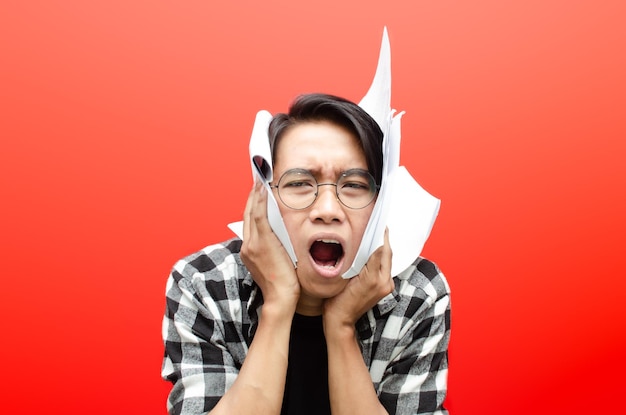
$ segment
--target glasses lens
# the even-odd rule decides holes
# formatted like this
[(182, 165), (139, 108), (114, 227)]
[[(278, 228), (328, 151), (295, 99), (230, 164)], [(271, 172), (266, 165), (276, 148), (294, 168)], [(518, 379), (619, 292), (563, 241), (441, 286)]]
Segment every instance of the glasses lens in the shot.
[(342, 174), (337, 183), (337, 193), (340, 200), (343, 204), (350, 208), (359, 209), (369, 205), (374, 198), (376, 194), (377, 189), (374, 178), (365, 170), (355, 169), (357, 170), (350, 170)]
[(377, 187), (374, 179), (368, 171), (359, 169), (348, 170), (342, 174), (336, 184), (326, 183), (318, 184), (311, 172), (301, 169), (292, 169), (284, 173), (281, 177), (278, 184), (278, 194), (282, 202), (289, 207), (293, 209), (304, 209), (313, 204), (316, 199), (318, 192), (318, 187), (328, 185), (336, 186), (336, 193), (339, 200), (342, 204), (350, 208), (357, 209), (363, 208), (370, 204), (375, 197), (377, 192)]
[(317, 182), (310, 172), (305, 170), (293, 169), (284, 173), (278, 184), (278, 190), (279, 196), (283, 203), (289, 207), (295, 209), (303, 209), (311, 205), (315, 201), (317, 190)]

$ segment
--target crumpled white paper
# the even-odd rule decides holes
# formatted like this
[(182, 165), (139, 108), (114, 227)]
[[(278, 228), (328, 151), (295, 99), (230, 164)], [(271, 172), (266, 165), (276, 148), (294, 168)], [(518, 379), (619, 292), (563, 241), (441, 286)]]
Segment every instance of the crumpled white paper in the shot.
[[(357, 254), (349, 270), (344, 273), (343, 278), (351, 278), (358, 274), (372, 253), (384, 243), (384, 230), (388, 227), (391, 248), (393, 252), (391, 273), (395, 276), (408, 268), (420, 254), (433, 226), (439, 211), (440, 201), (423, 189), (403, 166), (399, 166), (401, 133), (401, 119), (404, 112), (397, 113), (390, 108), (391, 88), (391, 70), (390, 47), (387, 29), (384, 28), (377, 69), (372, 83), (368, 91), (359, 104), (378, 124), (383, 132), (383, 170), (381, 188)], [(269, 145), (268, 127), (273, 115), (264, 110), (257, 112), (249, 147), (251, 167), (254, 175), (266, 186), (268, 197), (268, 219), (272, 229), (282, 243), (296, 267), (297, 259), (279, 210), (277, 202), (269, 186), (273, 178), (271, 153)], [(238, 236), (243, 239), (243, 222), (237, 222), (227, 225)]]

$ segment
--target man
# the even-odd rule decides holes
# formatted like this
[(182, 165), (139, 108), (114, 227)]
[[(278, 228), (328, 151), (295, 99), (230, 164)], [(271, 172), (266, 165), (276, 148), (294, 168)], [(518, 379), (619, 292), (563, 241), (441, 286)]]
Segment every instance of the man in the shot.
[[(447, 414), (443, 406), (446, 390), (450, 303), (448, 283), (435, 265), (421, 257), (399, 275), (391, 276), (392, 253), (387, 231), (382, 245), (372, 253), (356, 277), (341, 278), (353, 264), (378, 196), (383, 174), (383, 131), (372, 117), (358, 105), (338, 97), (321, 94), (299, 96), (286, 113), (274, 116), (267, 130), (272, 152), (273, 180), (267, 188), (258, 180), (249, 196), (244, 215), (243, 240), (236, 238), (207, 248), (176, 263), (167, 285), (167, 306), (163, 329), (165, 344), (163, 377), (173, 383), (167, 407), (172, 414), (353, 414)], [(298, 262), (296, 267), (266, 218), (268, 191), (273, 193)]]

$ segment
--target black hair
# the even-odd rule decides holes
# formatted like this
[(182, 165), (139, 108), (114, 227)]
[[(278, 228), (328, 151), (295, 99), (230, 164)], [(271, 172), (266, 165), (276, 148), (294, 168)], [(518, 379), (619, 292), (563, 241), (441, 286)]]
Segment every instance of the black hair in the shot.
[(357, 138), (364, 152), (368, 169), (379, 186), (381, 184), (383, 159), (382, 149), (383, 133), (376, 121), (364, 110), (356, 104), (346, 99), (332, 95), (318, 93), (299, 95), (289, 107), (288, 113), (280, 113), (275, 115), (270, 123), (268, 131), (273, 160), (275, 159), (277, 146), (280, 139), (289, 128), (304, 122), (327, 121), (347, 129)]

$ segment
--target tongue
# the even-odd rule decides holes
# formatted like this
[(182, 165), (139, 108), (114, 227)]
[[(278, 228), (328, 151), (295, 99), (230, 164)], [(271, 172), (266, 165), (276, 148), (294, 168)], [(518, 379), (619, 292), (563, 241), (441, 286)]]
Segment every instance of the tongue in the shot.
[(315, 262), (321, 265), (327, 266), (331, 266), (335, 265), (335, 264), (342, 253), (342, 248), (340, 244), (332, 243), (326, 243), (318, 241), (312, 245), (310, 252)]

